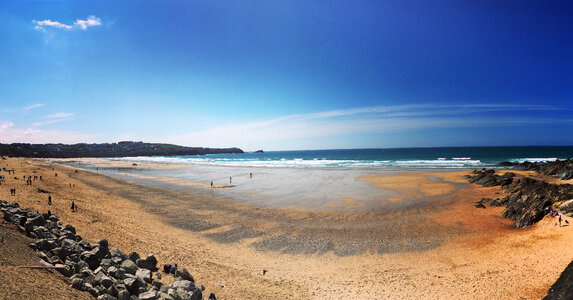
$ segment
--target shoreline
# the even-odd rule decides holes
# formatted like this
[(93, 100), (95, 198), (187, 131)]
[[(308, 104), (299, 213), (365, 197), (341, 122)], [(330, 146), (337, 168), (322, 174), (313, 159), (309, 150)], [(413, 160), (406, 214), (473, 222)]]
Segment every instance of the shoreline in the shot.
[[(70, 167), (55, 166), (39, 161), (9, 159), (9, 164), (14, 164), (18, 174), (43, 174), (45, 181), (33, 183), (51, 192), (55, 201), (51, 208), (63, 221), (77, 226), (80, 234), (91, 240), (106, 236), (111, 243), (127, 251), (155, 254), (160, 264), (178, 261), (192, 268), (192, 274), (211, 291), (221, 298), (235, 298), (239, 295), (254, 298), (421, 298), (491, 298), (514, 299), (521, 297), (542, 297), (573, 257), (573, 251), (562, 242), (572, 237), (569, 228), (557, 228), (547, 219), (527, 229), (510, 229), (510, 220), (500, 218), (500, 208), (475, 209), (472, 204), (483, 197), (494, 195), (499, 189), (468, 186), (436, 203), (435, 207), (426, 208), (420, 207), (394, 213), (321, 211), (290, 208), (269, 209), (250, 204), (220, 199), (178, 195), (167, 207), (164, 203), (150, 206), (150, 200), (161, 194), (172, 196), (177, 195), (160, 188), (138, 189), (131, 183), (81, 170), (77, 173)], [(364, 251), (340, 256), (330, 249), (324, 252), (296, 248), (302, 245), (314, 245), (311, 250), (323, 248), (315, 241), (334, 236), (346, 237), (348, 244)], [(22, 206), (42, 211), (46, 209), (45, 201), (37, 197), (46, 195), (27, 189), (20, 179), (17, 197)], [(166, 212), (182, 213), (187, 219), (183, 224), (196, 226), (212, 223), (217, 227), (193, 231), (168, 224)], [(375, 243), (382, 231), (364, 234), (384, 225), (387, 231), (398, 233), (402, 240), (394, 244), (387, 238), (381, 243)], [(67, 201), (77, 199), (79, 213), (70, 213)], [(174, 210), (190, 200), (195, 201), (187, 212)], [(268, 239), (258, 231), (276, 237), (257, 248), (253, 244)], [(450, 182), (462, 175), (449, 173), (440, 175)], [(1, 193), (11, 202), (4, 186)], [(351, 248), (343, 247), (338, 252), (343, 254)], [(385, 246), (380, 252), (373, 244)], [(58, 171), (58, 180), (49, 176)], [(270, 270), (265, 276), (260, 273), (262, 269)], [(73, 183), (76, 187), (69, 188), (67, 183)], [(301, 238), (298, 243), (289, 238)]]

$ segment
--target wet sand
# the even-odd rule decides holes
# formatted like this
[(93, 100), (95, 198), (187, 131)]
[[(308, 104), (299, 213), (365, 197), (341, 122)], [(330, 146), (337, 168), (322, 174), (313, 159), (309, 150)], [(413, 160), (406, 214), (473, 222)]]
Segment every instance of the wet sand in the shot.
[[(194, 276), (197, 282), (205, 285), (207, 294), (213, 291), (220, 299), (261, 298), (320, 299), (425, 298), (502, 299), (541, 298), (573, 257), (573, 251), (566, 241), (573, 238), (571, 227), (556, 227), (548, 217), (528, 229), (511, 229), (512, 222), (500, 217), (503, 208), (475, 209), (472, 204), (483, 197), (499, 197), (501, 192), (496, 188), (487, 188), (463, 184), (465, 172), (431, 173), (409, 173), (361, 179), (376, 187), (378, 183), (391, 190), (412, 205), (399, 209), (351, 210), (284, 208), (267, 208), (248, 203), (142, 185), (81, 170), (77, 173), (71, 168), (33, 160), (9, 159), (1, 162), (15, 168), (20, 180), (10, 177), (0, 188), (0, 199), (19, 202), (23, 206), (44, 212), (49, 209), (63, 220), (76, 226), (79, 234), (93, 241), (104, 238), (124, 252), (154, 253), (161, 264), (175, 262), (186, 267)], [(32, 186), (26, 186), (21, 175), (43, 175), (43, 181), (35, 180)], [(39, 187), (50, 192), (54, 205), (47, 206), (47, 194), (37, 192)], [(73, 214), (69, 208), (73, 199), (79, 206), (79, 211)], [(361, 205), (352, 199), (340, 202), (350, 206)], [(17, 187), (17, 196), (9, 196), (10, 187)], [(263, 268), (269, 272), (262, 276)]]

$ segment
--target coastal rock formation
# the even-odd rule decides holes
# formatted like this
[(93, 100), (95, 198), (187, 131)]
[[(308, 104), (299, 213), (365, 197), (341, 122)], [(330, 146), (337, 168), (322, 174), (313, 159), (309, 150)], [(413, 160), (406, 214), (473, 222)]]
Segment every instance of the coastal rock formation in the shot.
[(153, 254), (148, 255), (144, 260), (135, 251), (129, 255), (123, 254), (120, 250), (110, 247), (107, 240), (103, 239), (95, 244), (91, 244), (76, 233), (76, 229), (72, 225), (61, 226), (56, 216), (52, 215), (39, 213), (20, 208), (18, 204), (0, 201), (0, 211), (6, 221), (18, 225), (21, 232), (38, 240), (29, 245), (33, 250), (38, 252), (38, 257), (47, 263), (54, 266), (62, 275), (71, 278), (71, 287), (86, 292), (99, 299), (173, 299), (177, 300), (190, 299), (202, 299), (203, 286), (195, 284), (193, 278), (186, 269), (177, 270), (174, 283), (170, 286), (153, 279), (153, 272), (157, 270), (157, 260)]
[(573, 299), (573, 262), (571, 262), (561, 274), (557, 281), (553, 284), (549, 290), (547, 295), (542, 300), (560, 300)]
[(537, 163), (526, 161), (521, 163), (511, 162), (506, 161), (499, 164), (500, 166), (509, 167), (507, 166), (513, 167), (516, 169), (538, 172), (548, 176), (553, 176), (558, 177), (562, 180), (566, 180), (573, 179), (573, 159), (568, 159), (566, 160), (558, 160), (549, 162), (541, 163)]
[(469, 182), (489, 187), (492, 186), (500, 186), (508, 195), (502, 199), (498, 199), (492, 200), (490, 199), (479, 201), (493, 206), (503, 205), (507, 206), (502, 216), (512, 219), (517, 227), (524, 227), (529, 225), (542, 219), (547, 212), (546, 210), (557, 202), (573, 198), (573, 186), (566, 184), (559, 185), (551, 184), (535, 178), (527, 177), (515, 178), (515, 173), (507, 173), (502, 176), (496, 175), (494, 170), (483, 170), (479, 171), (474, 171), (474, 176), (468, 175)]
[(511, 184), (512, 181), (516, 174), (510, 172), (505, 174), (501, 176), (497, 175), (494, 170), (483, 170), (479, 171), (474, 171), (474, 176), (467, 175), (468, 181), (471, 183), (473, 183), (487, 187)]

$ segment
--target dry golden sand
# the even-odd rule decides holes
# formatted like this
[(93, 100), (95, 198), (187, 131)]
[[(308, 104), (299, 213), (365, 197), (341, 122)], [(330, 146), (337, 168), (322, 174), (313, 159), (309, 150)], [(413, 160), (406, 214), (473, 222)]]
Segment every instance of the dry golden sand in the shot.
[[(334, 211), (311, 211), (299, 209), (267, 209), (220, 199), (208, 199), (148, 188), (81, 170), (77, 173), (71, 168), (49, 164), (44, 161), (11, 158), (0, 162), (16, 169), (17, 181), (11, 176), (0, 188), (0, 199), (19, 202), (22, 206), (43, 212), (49, 209), (65, 223), (76, 225), (78, 233), (92, 242), (105, 238), (114, 246), (125, 252), (136, 251), (141, 254), (154, 253), (161, 264), (175, 262), (189, 270), (198, 282), (206, 287), (205, 295), (213, 292), (221, 299), (436, 299), (533, 299), (542, 297), (573, 257), (573, 248), (569, 244), (573, 235), (572, 228), (554, 226), (555, 219), (547, 218), (528, 229), (511, 229), (509, 220), (500, 218), (502, 208), (475, 209), (472, 203), (484, 197), (502, 197), (498, 188), (485, 188), (469, 185), (457, 190), (450, 184), (428, 180), (428, 174), (413, 173), (403, 174), (396, 178), (381, 177), (365, 179), (391, 189), (394, 183), (399, 184), (396, 191), (406, 197), (429, 195), (437, 196), (432, 205), (415, 206), (404, 211), (346, 212)], [(283, 254), (285, 247), (275, 251), (257, 251), (251, 244), (265, 239), (267, 235), (286, 236), (290, 238), (333, 237), (334, 244), (352, 249), (346, 256), (335, 255), (333, 251), (304, 254), (305, 247), (297, 254)], [(252, 229), (266, 234), (230, 241), (217, 242), (227, 232), (238, 227)], [(194, 223), (198, 219), (217, 226), (205, 231), (182, 230), (185, 224), (171, 224), (165, 216)], [(376, 237), (389, 237), (392, 233), (403, 238), (396, 243), (402, 251), (395, 253), (379, 248)], [(465, 182), (465, 172), (431, 173), (431, 175), (452, 182)], [(33, 186), (26, 186), (22, 175), (43, 175), (43, 181), (35, 180)], [(37, 192), (38, 187), (51, 192), (54, 205), (47, 207), (47, 194)], [(79, 211), (73, 214), (69, 209), (72, 199), (79, 205)], [(8, 190), (16, 186), (17, 196), (11, 197)], [(347, 245), (363, 243), (367, 246), (353, 248)], [(346, 198), (347, 205), (361, 205)], [(163, 277), (167, 284), (173, 279)], [(263, 276), (262, 269), (269, 272)]]

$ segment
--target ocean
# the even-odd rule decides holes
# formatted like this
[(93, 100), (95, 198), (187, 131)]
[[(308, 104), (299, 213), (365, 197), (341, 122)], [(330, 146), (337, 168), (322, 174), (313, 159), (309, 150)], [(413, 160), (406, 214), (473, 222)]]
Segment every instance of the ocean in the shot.
[(240, 167), (295, 168), (331, 168), (378, 169), (459, 169), (496, 167), (500, 162), (508, 161), (515, 162), (529, 161), (534, 162), (553, 161), (559, 159), (573, 158), (573, 146), (521, 146), (519, 147), (461, 147), (362, 149), (324, 150), (278, 151), (270, 151), (262, 153), (249, 152), (242, 154), (222, 154), (198, 156), (165, 156), (113, 158), (113, 160), (135, 161), (210, 166)]

